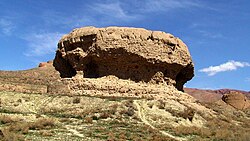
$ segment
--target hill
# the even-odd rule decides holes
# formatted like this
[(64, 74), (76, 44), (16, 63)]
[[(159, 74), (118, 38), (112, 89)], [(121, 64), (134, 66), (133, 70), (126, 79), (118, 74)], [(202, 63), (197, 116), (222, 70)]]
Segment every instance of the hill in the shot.
[(92, 140), (134, 140), (138, 141), (145, 140), (161, 141), (172, 140), (180, 141), (185, 140), (238, 140), (249, 141), (250, 111), (247, 104), (248, 100), (240, 91), (227, 93), (226, 91), (207, 91), (195, 89), (184, 89), (188, 94), (183, 91), (183, 85), (194, 76), (194, 67), (187, 46), (179, 39), (168, 33), (137, 28), (111, 27), (105, 28), (85, 27), (74, 30), (59, 41), (55, 59), (46, 63), (40, 63), (38, 68), (21, 71), (0, 71), (0, 139), (5, 140)]
[[(250, 114), (249, 110), (243, 111), (239, 111), (219, 100), (220, 94), (213, 91), (205, 91), (205, 97), (202, 97), (203, 90), (194, 89), (187, 89), (191, 95), (198, 95), (203, 100), (201, 104), (195, 103), (196, 102), (182, 92), (178, 97), (167, 95), (160, 99), (149, 97), (136, 97), (136, 95), (129, 97), (124, 97), (120, 95), (110, 97), (106, 96), (94, 95), (50, 94), (40, 90), (45, 89), (47, 85), (60, 79), (58, 74), (50, 63), (45, 67), (41, 67), (23, 71), (0, 71), (1, 86), (0, 111), (1, 130), (4, 135), (4, 139), (11, 138), (11, 139), (52, 140), (109, 140), (116, 140), (120, 139), (127, 140), (192, 140), (231, 139), (248, 140), (249, 123), (249, 118)], [(205, 100), (209, 97), (209, 102)], [(110, 78), (115, 79), (115, 77)]]

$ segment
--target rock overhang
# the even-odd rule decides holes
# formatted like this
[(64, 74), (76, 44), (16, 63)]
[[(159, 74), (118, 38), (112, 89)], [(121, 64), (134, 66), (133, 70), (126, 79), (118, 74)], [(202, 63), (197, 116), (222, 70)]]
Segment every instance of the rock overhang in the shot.
[(152, 31), (140, 28), (114, 27), (101, 28), (89, 27), (82, 27), (74, 30), (70, 33), (62, 37), (58, 44), (58, 48), (54, 62), (54, 66), (60, 73), (62, 77), (74, 77), (79, 71), (83, 72), (84, 77), (91, 78), (96, 78), (109, 75), (114, 75), (122, 79), (130, 79), (136, 82), (142, 81), (152, 83), (166, 83), (169, 85), (174, 85), (178, 90), (183, 90), (183, 85), (194, 76), (194, 68), (190, 54), (186, 45), (179, 39), (168, 33), (160, 31)]

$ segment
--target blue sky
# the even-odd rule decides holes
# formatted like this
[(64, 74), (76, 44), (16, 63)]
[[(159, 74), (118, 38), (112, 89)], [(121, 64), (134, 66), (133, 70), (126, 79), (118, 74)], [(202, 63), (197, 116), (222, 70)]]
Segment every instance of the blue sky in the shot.
[(50, 60), (54, 58), (57, 42), (63, 34), (69, 33), (74, 28), (85, 26), (94, 26), (98, 27), (115, 26), (141, 27), (152, 30), (161, 30), (172, 34), (182, 39), (188, 46), (195, 64), (195, 77), (185, 85), (188, 87), (205, 88), (209, 89), (230, 88), (245, 90), (250, 90), (250, 27), (250, 1), (246, 0), (146, 0), (56, 0), (0, 0), (0, 44), (1, 48), (0, 63), (0, 70), (20, 70), (32, 68), (37, 66), (39, 62)]

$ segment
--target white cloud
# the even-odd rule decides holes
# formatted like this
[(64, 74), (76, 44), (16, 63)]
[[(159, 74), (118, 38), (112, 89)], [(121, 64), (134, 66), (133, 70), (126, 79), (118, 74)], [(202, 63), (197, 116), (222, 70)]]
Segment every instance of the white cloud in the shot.
[(52, 53), (54, 53), (57, 47), (58, 40), (64, 35), (60, 33), (40, 33), (42, 34), (36, 33), (34, 33), (29, 35), (24, 38), (28, 43), (28, 49), (25, 53), (26, 56), (41, 56), (46, 55)]
[[(184, 8), (195, 7), (200, 7), (200, 3), (196, 3), (192, 0), (185, 0), (187, 1), (179, 0), (146, 0), (140, 1), (126, 2), (119, 0), (112, 0), (108, 2), (107, 1), (98, 3), (90, 3), (82, 7), (82, 10), (79, 10), (77, 14), (69, 16), (69, 15), (59, 11), (49, 10), (45, 10), (41, 16), (44, 22), (48, 27), (52, 27), (56, 26), (63, 29), (68, 28), (73, 28), (92, 25), (93, 26), (101, 26), (114, 25), (120, 22), (132, 22), (140, 19), (145, 17), (145, 13), (149, 13), (160, 12), (172, 9)], [(59, 40), (62, 35), (61, 33), (34, 33), (28, 35), (24, 38), (27, 42), (29, 47), (25, 54), (27, 56), (41, 56), (52, 53), (56, 50), (58, 40)]]
[[(107, 2), (91, 4), (86, 7), (90, 9), (89, 13), (98, 16), (96, 17), (101, 17), (102, 21), (112, 22), (123, 21), (129, 22), (134, 21), (145, 18), (147, 13), (151, 13), (164, 12), (171, 10), (175, 10), (182, 9), (203, 7), (203, 5), (193, 0), (152, 0), (132, 1), (125, 2), (120, 0), (116, 0), (108, 3)], [(98, 20), (96, 18), (97, 22), (98, 24)]]
[(58, 26), (64, 28), (73, 28), (85, 26), (105, 26), (113, 24), (113, 25), (117, 24), (121, 22), (130, 22), (136, 20), (138, 20), (140, 16), (139, 14), (129, 14), (127, 10), (131, 9), (126, 7), (122, 6), (122, 2), (118, 1), (114, 1), (116, 2), (109, 2), (91, 3), (82, 6), (78, 13), (70, 15), (59, 11), (49, 10), (47, 10), (43, 11), (41, 18), (43, 19), (44, 23), (48, 26)]
[(203, 36), (206, 37), (216, 39), (225, 37), (220, 33), (213, 33), (208, 31), (202, 30), (197, 31)]
[(207, 75), (212, 76), (220, 72), (231, 71), (239, 69), (237, 68), (250, 67), (250, 63), (246, 62), (241, 62), (232, 60), (230, 61), (229, 61), (220, 65), (216, 66), (211, 66), (207, 68), (200, 69), (199, 72), (203, 72), (209, 74)]
[(140, 20), (146, 17), (148, 13), (152, 13), (163, 12), (170, 10), (177, 10), (181, 8), (188, 8), (201, 7), (203, 6), (199, 3), (192, 0), (139, 0), (131, 1), (113, 0), (108, 1), (100, 1), (99, 3), (93, 2), (82, 6), (78, 13), (70, 15), (57, 11), (51, 10), (45, 10), (41, 16), (44, 20), (47, 25), (58, 25), (62, 27), (68, 27), (72, 28), (85, 26), (89, 25), (96, 26), (101, 26), (114, 25), (123, 22), (132, 22)]
[(5, 19), (0, 19), (0, 29), (3, 34), (8, 36), (11, 35), (15, 27), (13, 23), (9, 20)]
[(146, 0), (145, 2), (145, 6), (143, 8), (144, 11), (149, 12), (153, 12), (166, 11), (175, 9), (186, 8), (197, 7), (201, 7), (203, 6), (199, 3), (195, 2), (192, 0), (184, 0), (186, 1), (180, 0)]
[(135, 20), (137, 19), (139, 15), (134, 14), (132, 15), (128, 14), (128, 11), (124, 8), (121, 5), (120, 1), (115, 1), (117, 2), (109, 3), (95, 3), (91, 5), (89, 5), (89, 7), (93, 13), (93, 11), (97, 14), (99, 14), (103, 16), (107, 16), (104, 18), (112, 19), (116, 19), (124, 21), (128, 21)]

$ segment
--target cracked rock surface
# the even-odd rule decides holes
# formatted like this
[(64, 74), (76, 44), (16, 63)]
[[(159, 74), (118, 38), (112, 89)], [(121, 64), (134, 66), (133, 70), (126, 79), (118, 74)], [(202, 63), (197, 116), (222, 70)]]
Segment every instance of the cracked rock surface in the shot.
[(60, 72), (60, 76), (64, 78), (71, 78), (78, 74), (83, 75), (84, 78), (97, 78), (110, 75), (114, 75), (120, 79), (129, 79), (136, 82), (142, 81), (148, 83), (152, 83), (156, 84), (163, 83), (174, 86), (179, 90), (183, 90), (183, 85), (194, 76), (194, 68), (190, 54), (186, 45), (179, 39), (168, 33), (157, 31), (152, 31), (140, 28), (116, 27), (99, 28), (91, 27), (82, 27), (74, 30), (70, 33), (62, 37), (58, 44), (58, 48), (56, 54), (53, 64), (56, 69)]

